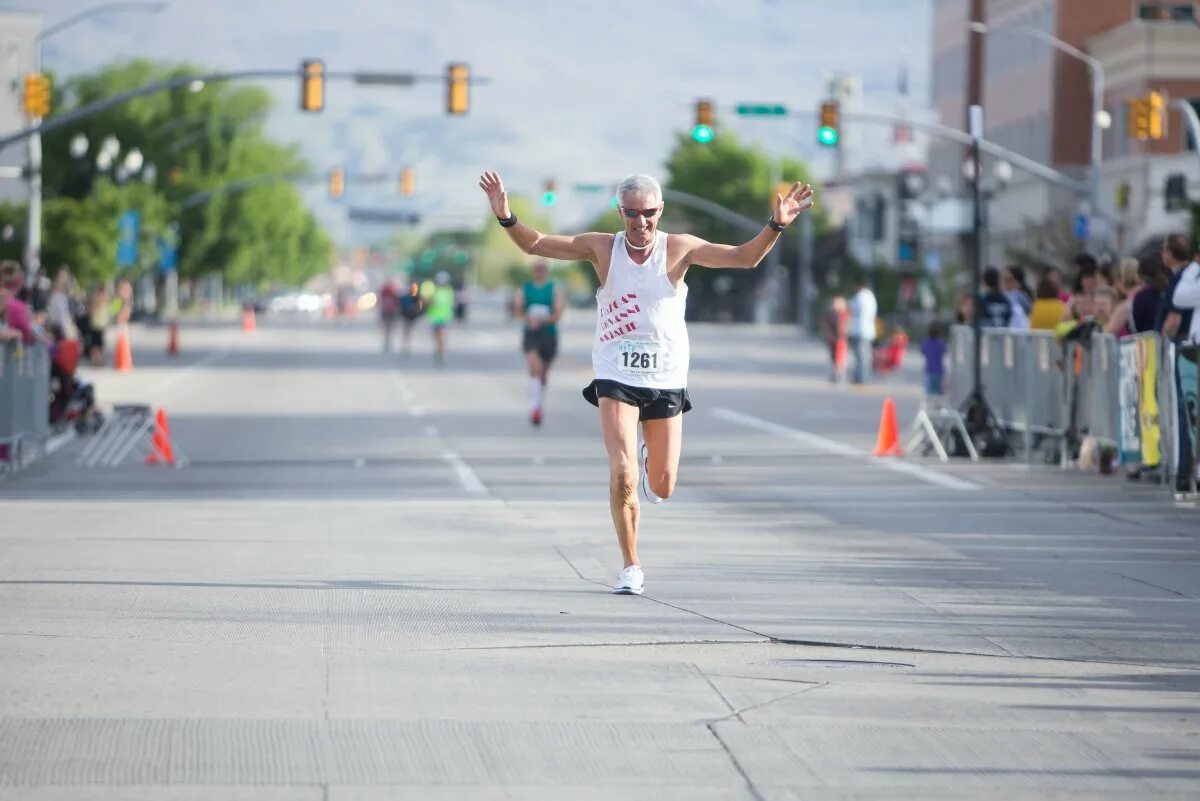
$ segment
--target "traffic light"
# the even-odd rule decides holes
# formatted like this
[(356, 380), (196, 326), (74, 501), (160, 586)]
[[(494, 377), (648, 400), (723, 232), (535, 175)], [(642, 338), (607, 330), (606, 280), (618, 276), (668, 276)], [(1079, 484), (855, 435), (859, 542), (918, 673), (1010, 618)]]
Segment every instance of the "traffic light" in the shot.
[(1128, 120), (1128, 136), (1132, 139), (1139, 141), (1146, 141), (1149, 137), (1149, 113), (1148, 102), (1142, 98), (1135, 97), (1127, 100)]
[(49, 116), (51, 101), (51, 89), (49, 80), (45, 75), (38, 73), (28, 73), (24, 80), (23, 109), (28, 117), (42, 119)]
[(338, 167), (331, 170), (329, 176), (329, 194), (331, 198), (341, 198), (345, 192), (345, 174), (342, 168)]
[(402, 194), (408, 196), (414, 194), (415, 188), (414, 170), (410, 167), (406, 167), (401, 171), (400, 188)]
[(322, 112), (324, 104), (324, 96), (325, 78), (323, 61), (314, 59), (302, 61), (301, 106), (302, 110), (308, 112)]
[(1162, 140), (1166, 134), (1166, 98), (1164, 94), (1157, 91), (1151, 91), (1147, 100), (1149, 116), (1149, 138), (1155, 140)]
[(547, 179), (544, 185), (544, 190), (542, 198), (542, 202), (544, 206), (551, 207), (556, 204), (557, 197), (556, 184), (553, 179)]
[(817, 133), (817, 141), (821, 146), (833, 148), (838, 147), (840, 139), (840, 107), (838, 101), (831, 101), (822, 102), (819, 115), (819, 125)]
[(1152, 90), (1146, 97), (1136, 97), (1127, 101), (1129, 122), (1128, 135), (1137, 141), (1160, 140), (1166, 136), (1167, 99), (1164, 93)]
[(714, 114), (712, 101), (707, 99), (696, 100), (695, 109), (695, 122), (692, 134), (693, 139), (700, 143), (706, 143), (712, 141), (714, 137)]
[(468, 92), (469, 82), (469, 69), (467, 65), (462, 63), (450, 63), (447, 70), (447, 114), (459, 116), (467, 114), (469, 98)]

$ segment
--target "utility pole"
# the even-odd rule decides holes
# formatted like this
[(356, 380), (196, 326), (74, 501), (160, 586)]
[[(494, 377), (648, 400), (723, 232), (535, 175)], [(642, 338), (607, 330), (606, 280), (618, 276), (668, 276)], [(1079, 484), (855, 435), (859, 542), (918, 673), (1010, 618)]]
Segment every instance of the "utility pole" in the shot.
[(982, 332), (981, 325), (980, 291), (983, 255), (983, 201), (981, 189), (982, 171), (980, 142), (984, 134), (983, 78), (984, 56), (984, 0), (971, 0), (970, 19), (968, 25), (967, 129), (972, 139), (968, 152), (971, 166), (970, 185), (972, 197), (972, 244), (971, 248), (972, 284), (969, 290), (972, 298), (973, 362), (973, 383), (971, 393), (963, 404), (963, 411), (968, 431), (973, 435), (995, 431), (994, 418), (985, 399), (981, 373)]

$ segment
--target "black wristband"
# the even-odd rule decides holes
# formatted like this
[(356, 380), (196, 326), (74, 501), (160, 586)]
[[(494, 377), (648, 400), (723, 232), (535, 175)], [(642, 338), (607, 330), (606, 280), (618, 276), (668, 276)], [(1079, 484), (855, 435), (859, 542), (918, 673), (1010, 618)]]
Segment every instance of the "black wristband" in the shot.
[(510, 216), (508, 218), (504, 219), (497, 217), (499, 224), (503, 227), (508, 228), (516, 225), (518, 221), (516, 215), (510, 212)]
[(777, 232), (781, 233), (785, 230), (787, 226), (779, 224), (772, 216), (768, 221), (768, 226), (773, 230)]

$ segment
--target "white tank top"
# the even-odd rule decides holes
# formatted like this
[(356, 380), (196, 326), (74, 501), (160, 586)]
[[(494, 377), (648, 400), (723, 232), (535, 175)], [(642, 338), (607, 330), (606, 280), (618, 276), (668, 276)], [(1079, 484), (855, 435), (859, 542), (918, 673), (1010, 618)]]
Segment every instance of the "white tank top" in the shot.
[(636, 264), (629, 257), (623, 231), (614, 237), (607, 282), (596, 292), (598, 315), (592, 355), (593, 367), (597, 378), (616, 381), (626, 385), (659, 389), (684, 389), (687, 385), (690, 351), (685, 319), (687, 287), (682, 281), (678, 288), (673, 286), (667, 273), (667, 233), (658, 231), (652, 251), (645, 264)]

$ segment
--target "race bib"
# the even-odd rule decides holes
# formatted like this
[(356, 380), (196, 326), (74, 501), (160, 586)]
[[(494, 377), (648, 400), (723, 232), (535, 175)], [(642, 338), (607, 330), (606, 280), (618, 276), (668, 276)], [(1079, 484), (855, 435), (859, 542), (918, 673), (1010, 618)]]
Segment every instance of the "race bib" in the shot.
[(628, 374), (648, 374), (661, 372), (667, 369), (665, 361), (665, 356), (662, 352), (660, 343), (656, 341), (623, 339), (618, 342), (618, 369), (622, 372)]
[(552, 311), (550, 307), (544, 304), (530, 304), (526, 310), (526, 316), (535, 320), (543, 320), (550, 317)]

